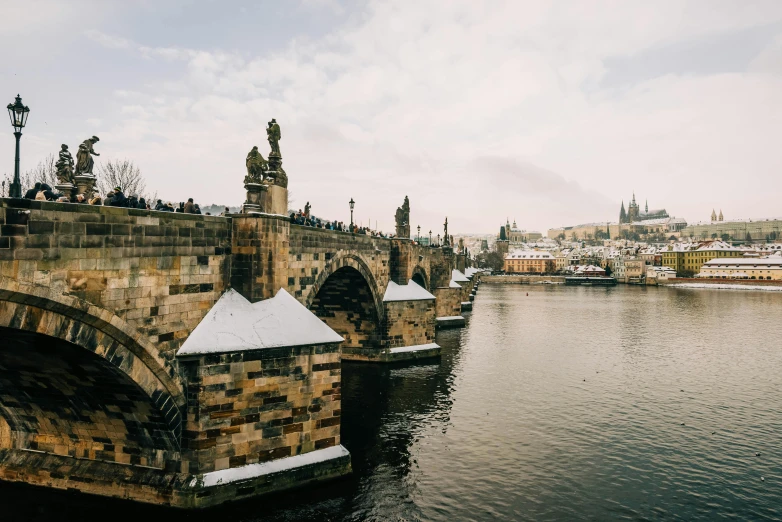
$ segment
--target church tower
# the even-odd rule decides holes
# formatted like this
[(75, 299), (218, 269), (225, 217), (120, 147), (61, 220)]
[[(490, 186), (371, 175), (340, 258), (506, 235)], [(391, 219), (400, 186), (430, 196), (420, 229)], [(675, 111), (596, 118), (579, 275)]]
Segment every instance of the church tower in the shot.
[(722, 222), (723, 220), (723, 214), (721, 209), (718, 217), (718, 221)]
[(713, 222), (717, 221), (717, 216), (715, 211), (713, 208), (711, 215), (711, 222)]
[(626, 222), (627, 220), (627, 216), (624, 205), (623, 200), (622, 201), (619, 217), (619, 223), (622, 224)]
[(630, 204), (628, 208), (627, 218), (627, 222), (631, 223), (637, 221), (640, 213), (640, 209), (636, 201), (635, 195), (633, 192), (633, 196)]
[(646, 200), (645, 203), (645, 212), (647, 215), (649, 211), (648, 206), (648, 200)]

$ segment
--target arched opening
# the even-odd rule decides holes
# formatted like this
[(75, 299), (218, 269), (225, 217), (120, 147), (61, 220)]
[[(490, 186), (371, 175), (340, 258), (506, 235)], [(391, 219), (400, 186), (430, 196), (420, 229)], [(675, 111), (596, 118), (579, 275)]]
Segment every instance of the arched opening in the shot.
[(105, 358), (75, 344), (50, 336), (14, 328), (0, 327), (0, 339), (4, 340), (0, 354), (0, 449), (32, 450), (77, 458), (163, 468), (167, 461), (179, 460), (178, 441), (164, 415), (145, 391), (117, 366)]
[(417, 272), (413, 274), (412, 281), (414, 282), (420, 286), (425, 289), (427, 288), (426, 282), (423, 275), (419, 272)]
[(354, 268), (349, 266), (343, 266), (331, 274), (319, 288), (310, 306), (311, 311), (345, 339), (343, 343), (343, 348), (368, 348), (376, 346), (379, 334), (379, 321), (374, 296), (370, 287), (362, 274)]

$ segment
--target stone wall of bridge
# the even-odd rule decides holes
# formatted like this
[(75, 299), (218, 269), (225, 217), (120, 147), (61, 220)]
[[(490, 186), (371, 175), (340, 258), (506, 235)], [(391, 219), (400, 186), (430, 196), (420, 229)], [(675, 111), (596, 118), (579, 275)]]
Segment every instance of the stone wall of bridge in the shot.
[[(413, 278), (437, 296), (447, 289), (454, 264), (453, 251), (417, 246), (410, 240), (378, 238), (293, 225), (283, 216), (257, 214), (220, 217), (0, 198), (0, 334), (5, 342), (0, 364), (0, 478), (179, 505), (204, 505), (217, 502), (218, 494), (208, 499), (191, 488), (193, 476), (319, 450), (339, 450), (340, 355), (378, 362), (412, 358), (405, 347), (430, 346), (414, 357), (434, 356), (434, 326), (437, 307), (435, 300), (383, 301), (390, 282), (405, 286)], [(234, 354), (204, 358), (195, 369), (175, 353), (229, 286), (254, 303), (269, 298), (283, 288), (345, 338), (344, 344), (306, 355), (313, 367), (302, 363), (303, 352), (277, 357), (270, 351), (246, 360)], [(347, 452), (325, 467), (305, 468), (291, 475), (299, 483), (350, 469)], [(262, 481), (252, 487), (229, 488), (219, 495), (246, 495), (276, 488)], [(80, 413), (70, 411), (68, 394), (84, 398)], [(37, 394), (33, 382), (46, 382), (52, 394)], [(302, 377), (312, 383), (312, 390), (299, 387)]]
[(225, 218), (86, 205), (77, 205), (25, 200), (0, 200), (0, 277), (47, 288), (56, 293), (72, 296), (108, 311), (129, 324), (156, 346), (169, 374), (175, 375), (174, 353), (226, 288), (230, 267), (231, 221)]

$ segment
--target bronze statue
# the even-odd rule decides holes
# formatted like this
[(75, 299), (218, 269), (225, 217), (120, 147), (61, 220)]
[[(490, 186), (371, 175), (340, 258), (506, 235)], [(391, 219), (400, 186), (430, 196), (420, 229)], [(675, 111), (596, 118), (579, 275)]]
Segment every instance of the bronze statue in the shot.
[(444, 224), (444, 245), (446, 246), (450, 246), (448, 230), (448, 221), (446, 216)]
[(73, 178), (74, 160), (66, 144), (62, 144), (58, 160), (55, 164), (56, 170), (56, 174), (59, 184), (73, 184)]
[(77, 153), (75, 169), (75, 175), (93, 175), (94, 160), (93, 160), (92, 156), (99, 156), (99, 154), (94, 151), (93, 147), (95, 143), (99, 141), (98, 136), (94, 136), (86, 140), (80, 145)]
[(276, 121), (273, 117), (272, 120), (268, 123), (267, 132), (267, 136), (271, 149), (270, 155), (275, 155), (281, 157), (279, 146), (279, 141), (281, 138), (281, 134), (280, 127)]
[(261, 183), (263, 180), (264, 174), (268, 167), (268, 164), (259, 151), (257, 146), (254, 146), (248, 154), (246, 161), (247, 175), (245, 179), (245, 184), (250, 183)]

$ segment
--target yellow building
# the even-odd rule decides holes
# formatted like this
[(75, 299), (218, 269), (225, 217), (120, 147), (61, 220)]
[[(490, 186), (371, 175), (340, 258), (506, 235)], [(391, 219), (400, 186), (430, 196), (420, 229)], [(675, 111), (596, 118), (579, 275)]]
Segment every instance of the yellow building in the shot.
[(673, 249), (661, 251), (662, 259), (662, 265), (671, 268), (678, 273), (684, 272), (684, 256), (685, 250), (681, 249), (677, 244)]
[(674, 269), (678, 274), (689, 273), (695, 274), (699, 272), (704, 264), (712, 259), (723, 258), (740, 258), (744, 256), (744, 251), (721, 241), (713, 241), (696, 249), (686, 250), (671, 250), (662, 252), (662, 262), (663, 266), (668, 266)]
[(506, 274), (517, 273), (529, 273), (540, 274), (554, 272), (556, 264), (555, 258), (551, 253), (544, 251), (516, 251), (506, 255), (504, 259), (504, 269)]

